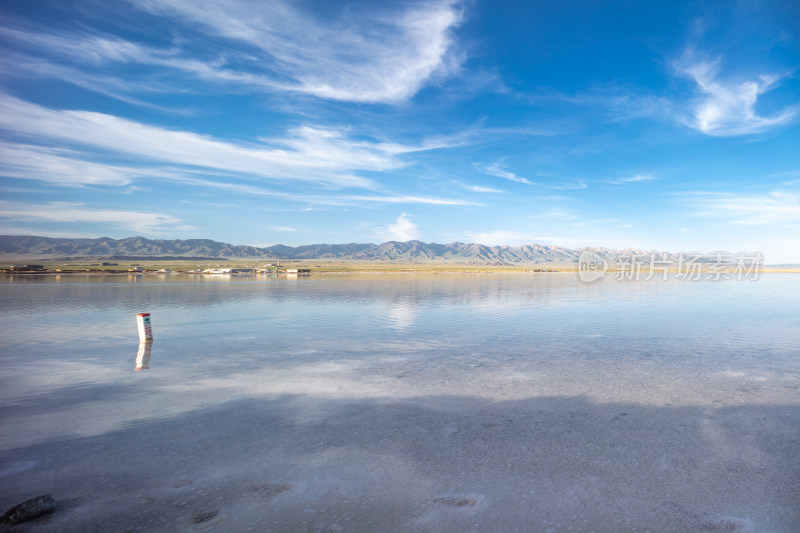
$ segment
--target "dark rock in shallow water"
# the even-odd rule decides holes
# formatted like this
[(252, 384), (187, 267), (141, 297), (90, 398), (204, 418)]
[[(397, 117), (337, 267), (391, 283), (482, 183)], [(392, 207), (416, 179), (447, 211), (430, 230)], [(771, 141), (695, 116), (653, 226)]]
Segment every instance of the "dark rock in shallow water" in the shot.
[(217, 510), (213, 510), (206, 512), (199, 512), (195, 514), (192, 518), (192, 523), (200, 523), (205, 522), (213, 518), (218, 515), (219, 511)]
[(0, 523), (12, 525), (24, 522), (54, 511), (56, 507), (56, 502), (50, 494), (46, 494), (26, 501), (6, 511), (0, 518)]

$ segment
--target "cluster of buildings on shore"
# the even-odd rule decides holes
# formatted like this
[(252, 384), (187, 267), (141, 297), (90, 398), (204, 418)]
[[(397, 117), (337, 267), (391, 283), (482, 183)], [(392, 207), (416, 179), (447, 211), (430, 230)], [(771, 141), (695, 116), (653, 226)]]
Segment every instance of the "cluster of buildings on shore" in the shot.
[(213, 269), (197, 270), (190, 270), (189, 273), (216, 274), (268, 274), (275, 273), (298, 274), (311, 274), (311, 269), (301, 269), (303, 268), (278, 270), (266, 268), (211, 268)]
[(33, 265), (27, 264), (25, 265), (11, 265), (5, 270), (12, 272), (41, 272), (47, 269), (42, 265)]

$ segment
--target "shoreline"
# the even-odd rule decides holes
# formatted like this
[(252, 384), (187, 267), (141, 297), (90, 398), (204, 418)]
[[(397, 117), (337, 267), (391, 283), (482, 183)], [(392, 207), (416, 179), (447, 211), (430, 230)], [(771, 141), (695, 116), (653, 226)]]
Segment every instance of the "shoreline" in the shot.
[[(158, 268), (149, 268), (141, 270), (125, 269), (48, 269), (12, 271), (7, 269), (0, 269), (0, 276), (84, 275), (188, 275), (211, 276), (259, 277), (268, 276), (298, 276), (346, 274), (578, 274), (579, 270), (577, 266), (545, 268), (536, 268), (517, 266), (458, 267), (449, 265), (434, 264), (426, 267), (417, 265), (380, 268), (361, 265), (345, 267), (345, 266), (309, 268), (307, 272), (294, 272), (283, 270), (262, 270), (254, 272), (235, 273), (225, 272), (208, 272), (193, 270)], [(765, 266), (758, 269), (758, 274), (800, 274), (800, 268), (774, 267)], [(666, 274), (671, 278), (678, 278), (682, 274), (677, 270), (667, 270)], [(613, 277), (622, 271), (610, 268), (606, 273), (606, 277)], [(703, 268), (699, 273), (705, 276), (714, 274)], [(652, 278), (661, 278), (665, 273), (659, 270)], [(642, 271), (638, 275), (645, 278), (649, 275), (649, 271)], [(724, 274), (732, 277), (736, 275), (733, 271)]]

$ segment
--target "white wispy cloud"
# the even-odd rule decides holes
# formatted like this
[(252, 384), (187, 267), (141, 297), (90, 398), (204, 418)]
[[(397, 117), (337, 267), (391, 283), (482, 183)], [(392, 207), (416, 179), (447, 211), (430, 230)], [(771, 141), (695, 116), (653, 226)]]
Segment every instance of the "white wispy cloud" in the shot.
[[(247, 0), (230, 0), (223, 5), (211, 1), (189, 2), (178, 0), (144, 0), (131, 2), (140, 9), (185, 23), (185, 30), (172, 46), (164, 48), (134, 42), (115, 36), (88, 30), (80, 32), (22, 30), (0, 26), (0, 35), (20, 45), (30, 53), (62, 58), (58, 61), (34, 57), (17, 63), (20, 69), (54, 77), (143, 105), (147, 103), (129, 96), (121, 80), (64, 66), (63, 62), (98, 67), (113, 63), (134, 63), (163, 69), (152, 76), (157, 83), (168, 83), (170, 73), (188, 75), (215, 83), (232, 84), (257, 90), (297, 92), (334, 100), (397, 103), (412, 97), (426, 84), (457, 72), (464, 55), (457, 48), (453, 32), (461, 21), (463, 12), (457, 3), (448, 0), (419, 3), (392, 11), (343, 10), (340, 16), (322, 20), (289, 1), (258, 2)], [(229, 46), (225, 48), (210, 47), (206, 38), (192, 38), (198, 30), (214, 37), (227, 38)]]
[(680, 60), (674, 64), (678, 73), (693, 80), (700, 94), (693, 106), (691, 116), (683, 121), (689, 126), (706, 134), (717, 136), (728, 136), (754, 134), (794, 121), (798, 113), (797, 106), (790, 106), (771, 116), (760, 116), (756, 109), (759, 96), (774, 88), (785, 75), (764, 74), (747, 78), (724, 78), (721, 74), (722, 59), (718, 58), (712, 60), (702, 59), (700, 54), (692, 49), (688, 49)]
[(39, 227), (34, 230), (30, 228), (20, 227), (12, 225), (7, 225), (2, 222), (2, 217), (0, 217), (0, 234), (5, 235), (33, 235), (46, 237), (63, 238), (97, 238), (97, 233), (76, 231), (62, 231)]
[[(179, 49), (160, 49), (126, 40), (115, 36), (94, 32), (37, 31), (30, 29), (23, 30), (0, 26), (0, 36), (17, 45), (0, 59), (0, 76), (15, 79), (23, 76), (56, 79), (136, 105), (175, 113), (175, 109), (168, 109), (146, 101), (142, 98), (151, 93), (165, 93), (186, 92), (189, 85), (183, 79), (178, 88), (175, 77), (188, 74), (195, 77), (219, 81), (237, 81), (250, 84), (263, 85), (256, 76), (237, 80), (235, 72), (226, 72), (220, 68), (225, 62), (219, 59), (208, 62), (182, 57)], [(121, 77), (112, 74), (114, 64), (132, 63), (154, 67), (143, 78)]]
[(689, 195), (689, 203), (701, 210), (697, 214), (724, 219), (727, 222), (743, 225), (793, 225), (800, 224), (800, 197), (797, 193), (784, 191), (773, 191), (766, 194), (754, 195), (711, 193)]
[(533, 96), (532, 100), (544, 102), (551, 101), (563, 102), (574, 105), (590, 113), (586, 116), (582, 116), (582, 120), (593, 118), (593, 113), (599, 112), (603, 121), (614, 122), (621, 122), (645, 118), (651, 118), (673, 121), (678, 113), (679, 106), (674, 102), (662, 96), (645, 93), (642, 89), (618, 84), (597, 84), (587, 91), (573, 94), (567, 94), (552, 90)]
[(154, 80), (154, 75), (143, 79), (123, 79), (101, 72), (95, 72), (80, 66), (71, 66), (64, 63), (64, 59), (53, 61), (10, 50), (0, 58), (0, 77), (8, 79), (35, 78), (60, 80), (91, 91), (134, 105), (177, 115), (188, 114), (189, 111), (173, 107), (169, 108), (146, 101), (144, 95), (174, 93), (176, 88)]
[(0, 142), (0, 175), (7, 177), (50, 182), (60, 185), (101, 185), (120, 186), (127, 185), (138, 175), (142, 174), (135, 169), (95, 163), (66, 156), (70, 154), (70, 150), (57, 150), (31, 145)]
[(622, 178), (614, 180), (604, 180), (604, 183), (611, 184), (621, 184), (655, 180), (656, 178), (650, 175), (642, 174), (637, 174), (630, 177)]
[(297, 229), (292, 227), (280, 226), (279, 226), (271, 228), (275, 231), (280, 232), (293, 232), (297, 231)]
[[(402, 154), (441, 147), (439, 142), (421, 146), (406, 146), (395, 143), (354, 140), (346, 135), (347, 129), (306, 125), (293, 128), (283, 138), (261, 139), (257, 143), (239, 144), (192, 132), (166, 129), (106, 114), (79, 110), (54, 110), (5, 95), (0, 100), (0, 128), (33, 139), (57, 140), (72, 145), (81, 145), (156, 162), (244, 174), (260, 178), (308, 181), (335, 187), (356, 187), (373, 189), (377, 186), (372, 180), (356, 175), (356, 171), (383, 171), (401, 168), (407, 164), (399, 158)], [(20, 165), (29, 164), (22, 161), (26, 157), (17, 153)], [(53, 167), (59, 162), (52, 160)]]
[(103, 64), (110, 61), (133, 62), (150, 62), (155, 57), (160, 55), (166, 58), (174, 55), (175, 51), (161, 51), (113, 36), (104, 34), (87, 32), (83, 33), (59, 31), (53, 31), (41, 32), (29, 29), (20, 29), (7, 26), (0, 26), (0, 36), (19, 44), (25, 48), (36, 51), (45, 51), (60, 57), (78, 59), (84, 63)]
[(527, 178), (521, 177), (510, 171), (498, 162), (486, 166), (475, 164), (475, 168), (484, 173), (519, 183), (536, 186), (547, 189), (558, 190), (581, 190), (589, 187), (583, 180), (578, 180), (571, 182), (563, 182), (556, 184), (545, 184), (531, 181)]
[(553, 100), (573, 104), (587, 111), (590, 120), (599, 110), (601, 120), (612, 122), (626, 121), (647, 118), (680, 124), (709, 135), (722, 137), (755, 134), (793, 122), (800, 114), (800, 105), (788, 105), (770, 115), (759, 114), (758, 105), (761, 96), (778, 87), (781, 81), (793, 75), (790, 71), (778, 73), (743, 73), (735, 64), (724, 70), (723, 57), (710, 58), (695, 47), (688, 47), (680, 57), (672, 62), (672, 74), (693, 81), (693, 91), (680, 97), (653, 94), (641, 88), (613, 84), (597, 85), (587, 92), (572, 94), (567, 94), (551, 91), (531, 97), (538, 101)]
[(476, 168), (482, 172), (515, 182), (531, 185), (535, 184), (527, 179), (519, 176), (503, 167), (501, 164), (497, 162), (487, 166), (476, 165)]
[[(482, 204), (465, 200), (407, 195), (339, 195), (338, 200), (346, 200), (360, 202), (369, 202), (393, 204), (401, 204), (405, 203), (410, 204), (444, 205), (459, 206), (478, 206)], [(331, 198), (332, 201), (337, 198)]]
[(588, 188), (588, 186), (583, 180), (579, 180), (571, 183), (568, 182), (557, 185), (543, 185), (544, 187), (555, 190), (580, 190)]
[(409, 219), (409, 215), (403, 212), (395, 221), (393, 224), (389, 224), (387, 229), (388, 236), (390, 240), (399, 241), (403, 242), (417, 239), (419, 233), (418, 226)]
[(784, 185), (800, 185), (800, 170), (793, 170), (791, 171), (781, 172), (772, 174), (766, 177), (770, 178), (788, 178), (788, 180), (781, 183)]
[(494, 188), (485, 186), (475, 185), (466, 184), (456, 180), (452, 180), (452, 183), (466, 190), (479, 193), (503, 193), (504, 191)]
[[(172, 17), (206, 33), (246, 45), (253, 52), (263, 73), (257, 75), (218, 64), (191, 64), (182, 59), (173, 66), (211, 77), (224, 78), (243, 83), (269, 85), (274, 89), (304, 93), (323, 98), (359, 102), (399, 102), (410, 98), (432, 79), (454, 73), (462, 60), (452, 33), (462, 19), (462, 9), (453, 1), (432, 1), (412, 4), (397, 11), (343, 10), (341, 14), (324, 20), (304, 10), (294, 2), (278, 0), (259, 2), (247, 0), (230, 0), (223, 5), (213, 1), (157, 0), (134, 0), (133, 4), (148, 12)], [(142, 60), (134, 50), (121, 49), (122, 59), (129, 53), (136, 60)]]
[[(391, 194), (356, 195), (348, 194), (334, 194), (292, 193), (272, 190), (257, 186), (246, 184), (217, 181), (205, 178), (181, 175), (167, 172), (160, 175), (163, 179), (197, 187), (210, 188), (250, 196), (273, 198), (293, 202), (316, 205), (337, 206), (354, 206), (374, 204), (419, 204), (449, 206), (478, 206), (482, 204), (459, 199)], [(313, 206), (305, 209), (312, 210)]]
[(5, 219), (17, 223), (29, 223), (52, 222), (63, 224), (86, 222), (97, 224), (110, 224), (129, 231), (140, 232), (152, 234), (162, 231), (183, 231), (197, 229), (192, 226), (184, 224), (179, 218), (166, 214), (141, 211), (101, 209), (91, 208), (81, 203), (53, 202), (42, 204), (33, 204), (21, 202), (0, 201), (0, 219)]

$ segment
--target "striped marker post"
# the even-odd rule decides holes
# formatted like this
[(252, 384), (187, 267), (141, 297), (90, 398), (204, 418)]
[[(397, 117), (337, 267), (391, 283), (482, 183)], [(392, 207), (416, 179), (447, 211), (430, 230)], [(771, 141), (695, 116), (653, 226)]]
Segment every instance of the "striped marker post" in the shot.
[(153, 341), (152, 328), (151, 326), (150, 315), (149, 313), (138, 313), (137, 316), (137, 322), (140, 342), (146, 342)]

